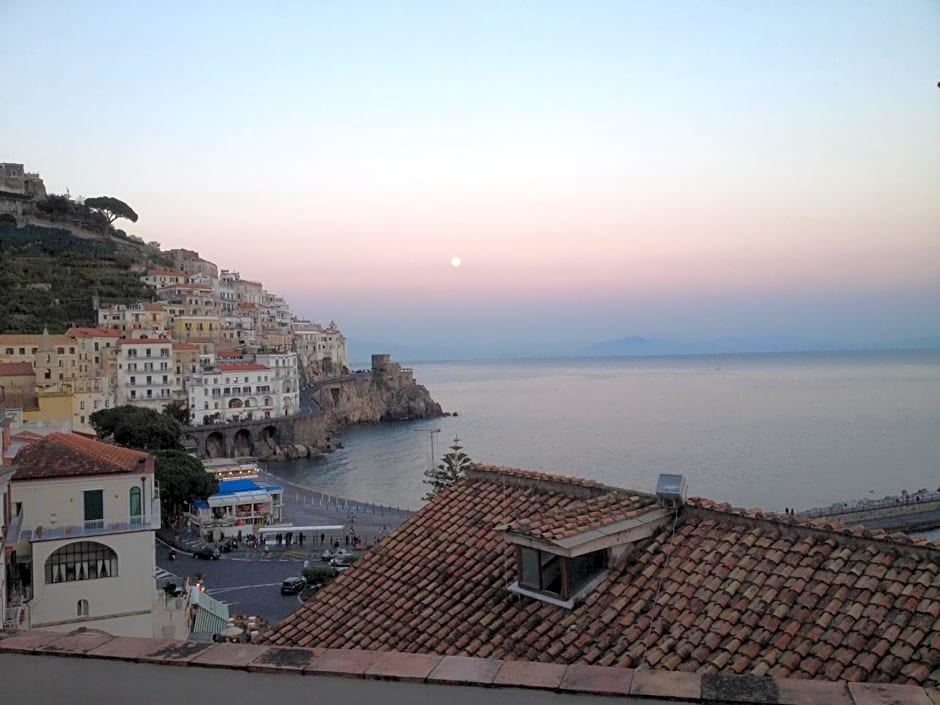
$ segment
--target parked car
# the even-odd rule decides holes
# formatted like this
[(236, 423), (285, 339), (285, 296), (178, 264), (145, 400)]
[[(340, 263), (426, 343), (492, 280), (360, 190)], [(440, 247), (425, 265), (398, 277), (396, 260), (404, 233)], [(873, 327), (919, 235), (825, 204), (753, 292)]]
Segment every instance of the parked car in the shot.
[(197, 559), (210, 560), (217, 560), (220, 558), (221, 554), (220, 550), (214, 546), (206, 546), (195, 551), (194, 555)]
[(306, 584), (305, 580), (301, 577), (295, 577), (297, 576), (287, 578), (282, 582), (280, 590), (282, 595), (295, 595), (300, 593), (304, 588)]
[(337, 575), (343, 572), (352, 566), (354, 559), (353, 555), (348, 554), (346, 555), (338, 556), (331, 560), (329, 563), (333, 568)]

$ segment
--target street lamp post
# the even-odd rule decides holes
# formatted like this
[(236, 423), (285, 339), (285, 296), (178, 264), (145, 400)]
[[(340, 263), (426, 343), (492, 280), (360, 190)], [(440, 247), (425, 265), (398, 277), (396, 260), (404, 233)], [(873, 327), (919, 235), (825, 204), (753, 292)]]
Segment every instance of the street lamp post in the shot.
[(420, 432), (425, 432), (429, 434), (430, 441), (431, 463), (431, 471), (433, 472), (435, 465), (434, 438), (434, 434), (440, 433), (441, 430), (439, 429), (416, 429)]

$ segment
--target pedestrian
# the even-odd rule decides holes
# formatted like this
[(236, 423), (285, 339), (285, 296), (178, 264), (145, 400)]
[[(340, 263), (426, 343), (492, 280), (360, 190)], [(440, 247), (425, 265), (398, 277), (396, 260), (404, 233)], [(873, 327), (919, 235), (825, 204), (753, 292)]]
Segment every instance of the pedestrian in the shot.
[(345, 535), (345, 543), (347, 547), (349, 544), (349, 535)]
[(301, 532), (299, 536), (299, 542), (301, 546), (303, 545), (304, 541), (304, 534)]
[(325, 540), (325, 534), (323, 533), (321, 533), (320, 538), (320, 544), (321, 546), (324, 544)]

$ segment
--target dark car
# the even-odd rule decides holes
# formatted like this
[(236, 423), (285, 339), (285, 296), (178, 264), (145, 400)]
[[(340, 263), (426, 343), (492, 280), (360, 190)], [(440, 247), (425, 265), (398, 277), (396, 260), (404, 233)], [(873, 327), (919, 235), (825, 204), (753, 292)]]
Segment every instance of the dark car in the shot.
[(295, 595), (300, 593), (304, 588), (306, 584), (305, 580), (301, 577), (289, 577), (283, 581), (280, 589), (281, 595)]
[(207, 546), (195, 551), (194, 554), (195, 558), (206, 560), (217, 560), (220, 558), (221, 554), (220, 550), (214, 546)]

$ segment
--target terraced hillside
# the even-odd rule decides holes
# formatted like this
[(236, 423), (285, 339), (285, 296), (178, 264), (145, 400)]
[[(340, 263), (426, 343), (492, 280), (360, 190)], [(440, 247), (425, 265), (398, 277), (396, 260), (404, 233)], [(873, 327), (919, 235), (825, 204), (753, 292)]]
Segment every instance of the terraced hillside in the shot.
[(73, 325), (91, 326), (96, 323), (91, 299), (96, 292), (102, 303), (129, 303), (153, 298), (153, 290), (140, 281), (137, 273), (131, 271), (132, 265), (166, 266), (167, 262), (156, 249), (108, 239), (85, 239), (75, 236), (69, 230), (28, 225), (22, 228), (0, 227), (0, 333), (40, 333), (46, 325), (51, 333), (61, 333)]

